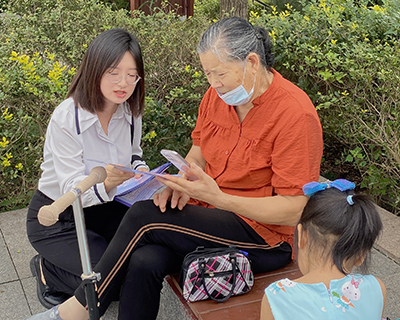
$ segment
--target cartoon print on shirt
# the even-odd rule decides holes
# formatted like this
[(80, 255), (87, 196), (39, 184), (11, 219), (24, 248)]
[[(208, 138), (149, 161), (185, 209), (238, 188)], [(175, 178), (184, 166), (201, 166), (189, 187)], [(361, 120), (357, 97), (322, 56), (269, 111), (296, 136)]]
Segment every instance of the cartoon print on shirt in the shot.
[(283, 280), (276, 282), (272, 284), (270, 289), (268, 290), (271, 291), (275, 296), (277, 292), (281, 290), (285, 292), (286, 292), (285, 288), (283, 287), (291, 288), (289, 287), (293, 287), (297, 284), (296, 283), (288, 279), (283, 279)]
[(284, 279), (282, 280), (281, 281), (282, 285), (288, 288), (293, 287), (297, 284), (293, 281), (288, 279)]
[(345, 312), (351, 307), (355, 308), (355, 307), (352, 303), (352, 301), (358, 301), (361, 297), (361, 292), (358, 285), (364, 281), (361, 278), (357, 280), (355, 280), (353, 276), (351, 280), (344, 283), (342, 287), (342, 296), (341, 296), (337, 293), (334, 291), (332, 292), (332, 296), (337, 297), (336, 304), (334, 305), (338, 308), (342, 308), (342, 311)]

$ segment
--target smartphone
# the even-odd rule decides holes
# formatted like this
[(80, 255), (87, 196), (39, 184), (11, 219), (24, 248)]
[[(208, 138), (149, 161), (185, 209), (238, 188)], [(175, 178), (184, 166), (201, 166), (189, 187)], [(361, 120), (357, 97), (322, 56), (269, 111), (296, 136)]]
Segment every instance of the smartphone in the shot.
[(185, 173), (189, 180), (196, 180), (197, 178), (191, 171), (189, 163), (178, 153), (177, 152), (172, 150), (162, 149), (161, 152), (162, 155), (178, 169), (183, 172)]

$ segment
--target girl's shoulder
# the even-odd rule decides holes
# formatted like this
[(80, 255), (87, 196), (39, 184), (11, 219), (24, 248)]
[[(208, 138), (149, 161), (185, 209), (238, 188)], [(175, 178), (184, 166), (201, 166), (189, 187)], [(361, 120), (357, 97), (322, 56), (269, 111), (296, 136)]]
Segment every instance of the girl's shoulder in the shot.
[(377, 294), (381, 293), (384, 303), (386, 299), (386, 288), (383, 282), (377, 277), (373, 275), (363, 275), (355, 273), (351, 273), (341, 280), (340, 285), (341, 283), (342, 292), (347, 290), (348, 291), (350, 290), (354, 292), (366, 292), (373, 293), (373, 295), (377, 295)]
[(327, 319), (327, 314), (331, 314), (338, 319), (380, 319), (384, 308), (385, 296), (380, 284), (380, 280), (371, 275), (350, 274), (342, 278), (331, 280), (329, 289), (322, 283), (305, 283), (283, 279), (277, 281), (273, 283), (265, 289), (266, 301), (270, 307), (275, 320), (288, 319), (310, 319), (310, 314), (313, 315), (312, 319)]
[(375, 289), (381, 288), (384, 293), (385, 289), (384, 285), (380, 279), (372, 275), (364, 275), (353, 273), (343, 277), (339, 279), (334, 279), (330, 281), (330, 286), (327, 288), (323, 282), (317, 282), (313, 283), (308, 281), (304, 283), (301, 278), (295, 280), (291, 280), (287, 278), (281, 279), (270, 284), (265, 290), (266, 293), (267, 290), (272, 291), (278, 289), (285, 291), (288, 288), (302, 288), (302, 290), (315, 290), (320, 291), (322, 290), (333, 291), (341, 289), (345, 287), (352, 288), (367, 287), (371, 289)]

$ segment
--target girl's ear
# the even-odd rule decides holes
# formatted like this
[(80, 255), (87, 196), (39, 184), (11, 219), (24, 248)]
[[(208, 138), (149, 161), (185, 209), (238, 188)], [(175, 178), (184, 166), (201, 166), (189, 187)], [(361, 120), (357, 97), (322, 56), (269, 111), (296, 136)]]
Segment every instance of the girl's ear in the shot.
[(306, 245), (308, 242), (308, 236), (307, 232), (304, 231), (302, 224), (299, 223), (297, 226), (298, 243), (298, 247), (299, 249), (303, 249)]
[(366, 254), (363, 254), (363, 255), (359, 257), (354, 260), (354, 264), (356, 267), (360, 267), (362, 265), (366, 258)]

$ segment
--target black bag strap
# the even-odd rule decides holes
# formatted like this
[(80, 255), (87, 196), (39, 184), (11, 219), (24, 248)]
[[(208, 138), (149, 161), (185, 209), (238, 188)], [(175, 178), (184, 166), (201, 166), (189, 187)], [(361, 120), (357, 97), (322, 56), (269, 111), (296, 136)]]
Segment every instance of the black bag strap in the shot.
[(228, 295), (221, 299), (215, 298), (209, 293), (207, 288), (205, 284), (205, 263), (204, 258), (199, 259), (200, 271), (201, 269), (200, 278), (201, 280), (200, 285), (202, 285), (204, 289), (204, 290), (209, 298), (217, 302), (223, 302), (227, 300), (233, 295), (235, 287), (236, 287), (236, 255), (234, 254), (230, 254), (230, 261), (232, 265), (232, 271), (233, 281), (231, 289)]

